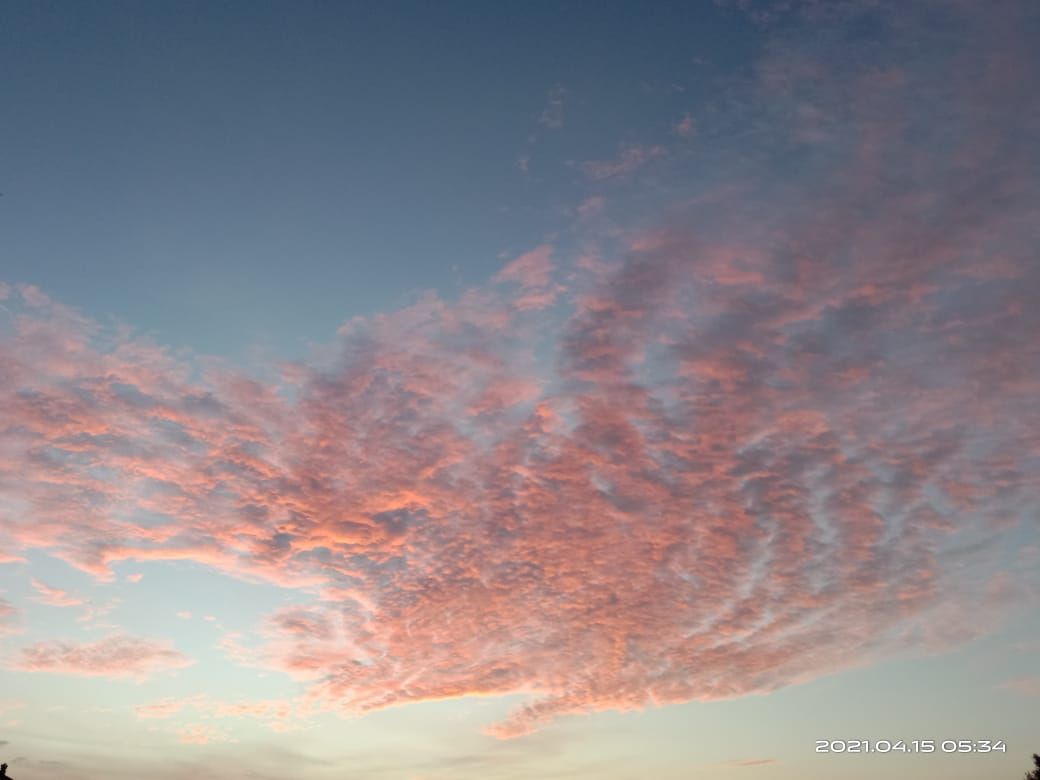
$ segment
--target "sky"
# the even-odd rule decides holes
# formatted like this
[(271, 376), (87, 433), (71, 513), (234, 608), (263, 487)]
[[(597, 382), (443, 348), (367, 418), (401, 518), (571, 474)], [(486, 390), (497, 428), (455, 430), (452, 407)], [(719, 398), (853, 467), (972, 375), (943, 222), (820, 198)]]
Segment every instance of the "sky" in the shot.
[[(68, 2), (0, 0), (0, 757), (18, 780), (171, 777), (393, 780), (680, 780), (966, 779), (1022, 776), (1040, 743), (1040, 218), (1040, 6), (1029, 0), (699, 0), (691, 2)], [(818, 752), (818, 744), (854, 740), (903, 742), (911, 752)], [(913, 753), (914, 740), (934, 740), (934, 753)], [(943, 750), (948, 741), (969, 740), (970, 753)]]

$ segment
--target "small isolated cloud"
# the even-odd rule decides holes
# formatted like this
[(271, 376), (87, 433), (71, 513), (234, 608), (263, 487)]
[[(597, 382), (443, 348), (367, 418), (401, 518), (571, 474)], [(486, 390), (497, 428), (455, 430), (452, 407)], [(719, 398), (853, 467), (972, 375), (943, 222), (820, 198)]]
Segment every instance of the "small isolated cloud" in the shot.
[(588, 198), (578, 205), (576, 209), (579, 215), (583, 217), (588, 217), (593, 216), (601, 212), (604, 207), (606, 202), (605, 198), (598, 196), (593, 196)]
[(1040, 696), (1040, 676), (1031, 676), (1012, 679), (1001, 683), (999, 687), (1013, 693), (1025, 696)]
[(494, 277), (495, 282), (510, 282), (520, 285), (521, 293), (513, 302), (513, 306), (519, 310), (542, 309), (552, 305), (562, 290), (561, 286), (553, 282), (552, 276), (554, 268), (552, 259), (553, 247), (547, 244), (543, 244), (513, 260)]
[(200, 709), (206, 705), (207, 699), (203, 694), (190, 697), (176, 698), (166, 698), (149, 704), (141, 705), (135, 708), (135, 714), (141, 719), (167, 719), (189, 707)]
[(192, 612), (185, 610), (181, 610), (176, 613), (177, 617), (184, 620), (190, 620), (192, 617)]
[(177, 731), (180, 742), (184, 744), (192, 744), (201, 745), (219, 742), (228, 742), (229, 738), (226, 733), (214, 727), (204, 724), (191, 724), (181, 728)]
[(135, 708), (136, 717), (147, 720), (168, 719), (190, 709), (210, 719), (254, 720), (277, 732), (297, 731), (304, 728), (306, 717), (313, 712), (305, 700), (269, 699), (231, 702), (212, 698), (204, 694), (178, 698), (166, 698), (150, 704), (141, 705)]
[(106, 623), (105, 620), (116, 607), (121, 603), (121, 599), (115, 598), (103, 603), (86, 602), (84, 606), (83, 613), (77, 618), (77, 622), (90, 625), (95, 628), (103, 628), (116, 629), (111, 623)]
[(549, 90), (545, 105), (539, 119), (539, 124), (550, 129), (558, 129), (562, 127), (564, 123), (563, 117), (564, 101), (566, 95), (566, 91), (562, 85), (558, 84)]
[(0, 598), (0, 636), (7, 634), (17, 633), (20, 629), (20, 610), (4, 598)]
[(690, 114), (685, 114), (683, 118), (675, 125), (673, 129), (676, 135), (686, 138), (692, 138), (696, 133), (696, 122)]
[(84, 605), (84, 600), (70, 594), (66, 591), (49, 585), (39, 580), (34, 578), (32, 584), (39, 594), (37, 600), (50, 606), (61, 607), (72, 607)]
[(544, 287), (549, 283), (553, 267), (551, 259), (553, 249), (550, 245), (540, 245), (534, 249), (519, 256), (497, 273), (495, 280), (501, 282), (507, 281), (519, 283), (523, 288)]
[(125, 635), (114, 635), (93, 643), (77, 644), (56, 640), (40, 642), (22, 649), (16, 668), (23, 671), (54, 673), (85, 676), (124, 677), (143, 678), (160, 671), (182, 668), (193, 664), (192, 660), (165, 643), (145, 638)]
[(623, 148), (616, 158), (604, 160), (595, 160), (578, 163), (577, 167), (593, 180), (601, 180), (618, 176), (629, 174), (641, 168), (651, 160), (664, 155), (667, 151), (661, 146), (630, 145)]
[(114, 608), (120, 604), (121, 599), (113, 599), (100, 604), (90, 601), (86, 602), (83, 606), (83, 613), (76, 620), (77, 623), (82, 623), (93, 628), (105, 628), (111, 630), (116, 630), (116, 626), (106, 620)]
[(126, 576), (126, 581), (133, 583), (137, 583), (142, 580), (144, 575), (140, 573), (136, 573), (134, 574), (130, 574)]
[(744, 759), (727, 762), (722, 766), (724, 766), (736, 768), (758, 766), (778, 763), (776, 759), (769, 758), (767, 759)]

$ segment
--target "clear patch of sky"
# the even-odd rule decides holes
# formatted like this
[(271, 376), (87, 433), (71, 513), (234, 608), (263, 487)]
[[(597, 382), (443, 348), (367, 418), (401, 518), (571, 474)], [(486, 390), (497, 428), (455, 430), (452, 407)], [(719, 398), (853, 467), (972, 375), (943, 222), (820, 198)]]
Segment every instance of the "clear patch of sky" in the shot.
[[(307, 341), (324, 341), (347, 318), (393, 306), (416, 289), (461, 287), (486, 280), (502, 262), (500, 252), (521, 253), (561, 224), (561, 211), (587, 195), (586, 182), (571, 162), (614, 157), (625, 143), (651, 143), (667, 134), (696, 98), (707, 69), (722, 73), (748, 61), (758, 42), (754, 28), (741, 14), (709, 4), (663, 3), (647, 8), (615, 2), (333, 4), (252, 2), (155, 4), (43, 2), (5, 5), (0, 34), (0, 99), (5, 115), (0, 127), (0, 278), (33, 284), (97, 317), (116, 316), (174, 346), (241, 357), (252, 347), (298, 356)], [(560, 124), (540, 121), (552, 90), (563, 86)], [(527, 174), (516, 166), (527, 157)]]

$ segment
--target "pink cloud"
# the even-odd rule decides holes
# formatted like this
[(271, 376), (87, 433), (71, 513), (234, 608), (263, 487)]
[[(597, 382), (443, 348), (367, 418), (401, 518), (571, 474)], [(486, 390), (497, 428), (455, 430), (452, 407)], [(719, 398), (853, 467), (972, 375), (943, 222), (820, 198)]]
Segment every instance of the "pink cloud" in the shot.
[(160, 671), (178, 669), (191, 665), (192, 661), (166, 644), (143, 638), (124, 635), (114, 635), (93, 643), (75, 644), (59, 641), (40, 642), (21, 649), (15, 668), (22, 671), (41, 672), (86, 676), (124, 677), (144, 678)]
[[(705, 244), (668, 228), (634, 241), (622, 262), (597, 265), (556, 334), (557, 377), (530, 376), (526, 350), (542, 325), (513, 304), (532, 289), (553, 284), (551, 250), (542, 247), (510, 263), (497, 278), (510, 292), (472, 294), (452, 303), (430, 296), (407, 310), (356, 323), (342, 332), (342, 362), (328, 369), (297, 368), (292, 403), (274, 389), (218, 374), (204, 386), (187, 384), (176, 369), (154, 376), (139, 361), (165, 358), (136, 346), (127, 365), (109, 353), (87, 352), (54, 383), (45, 369), (20, 369), (37, 394), (8, 396), (22, 426), (13, 446), (58, 448), (107, 463), (117, 480), (35, 459), (16, 488), (34, 522), (5, 526), (27, 548), (45, 548), (102, 579), (118, 560), (193, 560), (238, 576), (301, 584), (323, 594), (322, 602), (276, 611), (261, 629), (261, 642), (225, 644), (237, 662), (278, 669), (309, 683), (316, 703), (350, 712), (460, 696), (528, 692), (533, 700), (489, 731), (503, 737), (523, 735), (561, 715), (761, 692), (855, 663), (887, 641), (891, 647), (956, 640), (931, 638), (933, 611), (946, 598), (968, 603), (971, 595), (945, 580), (938, 540), (967, 529), (957, 512), (939, 517), (925, 491), (933, 487), (984, 508), (998, 487), (1005, 502), (1029, 484), (1014, 472), (1027, 428), (1007, 429), (985, 415), (973, 424), (1003, 444), (1001, 456), (967, 452), (942, 421), (977, 402), (974, 393), (917, 391), (897, 433), (886, 429), (886, 410), (865, 402), (875, 386), (895, 383), (904, 366), (868, 364), (852, 386), (844, 376), (857, 366), (813, 341), (828, 333), (885, 327), (939, 350), (943, 332), (919, 328), (913, 316), (937, 317), (914, 291), (913, 277), (867, 289), (851, 274), (844, 291), (808, 264), (787, 269), (749, 234), (742, 243)], [(110, 641), (83, 647), (46, 642), (24, 652), (22, 668), (89, 674), (137, 674), (186, 662), (172, 650)], [(997, 384), (990, 395), (1011, 403), (1026, 386)], [(166, 525), (134, 523), (135, 508), (170, 519)], [(887, 503), (901, 520), (896, 535), (875, 508)], [(63, 507), (93, 506), (71, 526)], [(467, 430), (463, 410), (480, 410), (481, 425)], [(973, 354), (954, 357), (962, 370), (973, 370)], [(826, 532), (813, 517), (813, 505), (826, 514)], [(114, 378), (98, 384), (96, 363)], [(82, 405), (85, 392), (104, 402)], [(900, 475), (883, 484), (879, 471)]]
[[(1038, 268), (1034, 258), (1035, 192), (1021, 162), (1033, 151), (987, 119), (1028, 101), (1017, 81), (935, 67), (952, 89), (909, 94), (915, 79), (880, 79), (851, 51), (836, 87), (828, 89), (813, 55), (770, 46), (741, 116), (752, 128), (778, 125), (784, 132), (728, 149), (748, 178), (668, 205), (668, 217), (611, 234), (574, 261), (561, 244), (540, 246), (512, 261), (488, 283), (450, 300), (429, 292), (408, 308), (349, 321), (317, 358), (280, 367), (268, 383), (97, 324), (28, 288), (15, 292), (0, 338), (0, 521), (8, 550), (46, 552), (103, 581), (124, 561), (192, 561), (232, 576), (299, 589), (301, 603), (276, 610), (250, 634), (225, 634), (221, 647), (237, 663), (282, 671), (305, 683), (308, 703), (349, 714), (454, 696), (524, 694), (525, 703), (489, 733), (516, 738), (568, 715), (764, 693), (895, 654), (945, 650), (996, 628), (1015, 602), (1030, 603), (1037, 590), (1035, 559), (1012, 556), (1030, 534), (1040, 480)], [(22, 651), (20, 669), (136, 677), (189, 662), (166, 644), (119, 636), (91, 644), (40, 643)], [(632, 146), (616, 160), (587, 164), (593, 179), (621, 175), (664, 153)], [(797, 148), (812, 164), (791, 173), (790, 146), (812, 127), (829, 131), (812, 149)], [(275, 712), (253, 703), (227, 706), (227, 712)], [(937, 136), (927, 132), (935, 115), (952, 117)]]
[(0, 597), (0, 636), (8, 634), (12, 634), (20, 632), (20, 610), (4, 598)]
[(576, 209), (577, 213), (583, 217), (591, 217), (601, 212), (606, 204), (606, 199), (601, 196), (591, 196), (579, 204)]
[(542, 245), (517, 257), (508, 264), (496, 275), (495, 280), (502, 282), (515, 282), (526, 288), (538, 288), (547, 286), (550, 282), (553, 269), (552, 258), (553, 248), (549, 245)]
[(207, 700), (205, 696), (199, 696), (177, 699), (169, 698), (149, 704), (136, 707), (135, 712), (138, 717), (144, 719), (167, 719), (179, 713), (187, 707), (204, 707)]
[(666, 152), (662, 146), (650, 146), (630, 145), (623, 147), (617, 158), (612, 159), (587, 161), (578, 163), (578, 167), (591, 179), (600, 180), (629, 174), (641, 168), (653, 159), (663, 156)]
[(690, 114), (685, 114), (681, 120), (674, 126), (674, 132), (678, 135), (684, 138), (692, 138), (696, 133), (696, 122)]
[(268, 699), (231, 702), (212, 698), (204, 693), (180, 698), (169, 698), (136, 707), (135, 714), (143, 720), (168, 719), (191, 710), (208, 718), (238, 720), (257, 720), (276, 732), (296, 731), (305, 727), (307, 719), (312, 713), (312, 709), (305, 700)]
[(179, 740), (182, 744), (203, 745), (213, 743), (228, 742), (229, 738), (227, 734), (221, 730), (208, 724), (192, 724), (181, 727), (177, 731)]
[(494, 281), (501, 283), (510, 282), (518, 284), (523, 292), (512, 301), (512, 305), (519, 310), (543, 309), (553, 304), (563, 287), (553, 282), (552, 276), (554, 268), (552, 260), (553, 248), (549, 245), (541, 245), (513, 260), (494, 276)]
[(87, 624), (94, 628), (102, 628), (115, 629), (115, 626), (103, 622), (114, 609), (121, 603), (121, 599), (115, 598), (103, 603), (86, 602), (83, 606), (83, 613), (77, 618), (77, 622)]
[(73, 596), (66, 591), (52, 587), (41, 581), (34, 578), (32, 584), (39, 594), (38, 600), (50, 606), (63, 607), (71, 607), (83, 605), (84, 601), (77, 597)]
[(1040, 696), (1040, 677), (1035, 676), (1031, 677), (1022, 677), (1009, 680), (999, 685), (1003, 689), (1024, 696)]

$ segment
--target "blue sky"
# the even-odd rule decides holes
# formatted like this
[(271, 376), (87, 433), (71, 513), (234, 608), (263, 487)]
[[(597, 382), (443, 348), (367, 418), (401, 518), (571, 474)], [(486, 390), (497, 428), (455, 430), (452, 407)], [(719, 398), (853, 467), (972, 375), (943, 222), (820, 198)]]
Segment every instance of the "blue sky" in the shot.
[[(477, 3), (261, 4), (11, 4), (3, 34), (4, 171), (7, 278), (42, 286), (70, 303), (108, 312), (177, 344), (223, 353), (266, 340), (280, 352), (299, 351), (302, 339), (321, 339), (348, 316), (392, 305), (413, 290), (446, 289), (485, 280), (501, 263), (500, 253), (515, 253), (566, 223), (562, 212), (583, 197), (582, 180), (564, 161), (613, 156), (619, 143), (664, 136), (691, 105), (707, 100), (705, 76), (755, 50), (758, 36), (742, 16), (684, 3), (642, 11), (627, 3), (535, 3), (507, 7)], [(557, 92), (561, 127), (539, 122)], [(527, 176), (516, 166), (520, 158), (530, 158)], [(70, 254), (83, 270), (68, 274)]]

